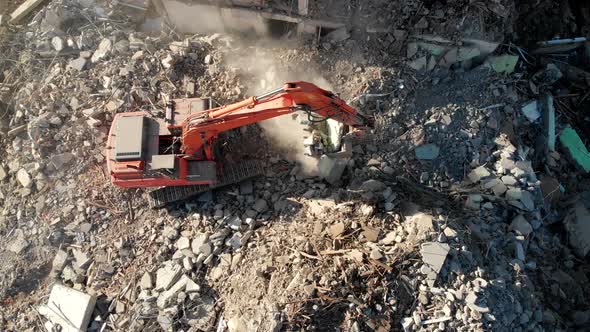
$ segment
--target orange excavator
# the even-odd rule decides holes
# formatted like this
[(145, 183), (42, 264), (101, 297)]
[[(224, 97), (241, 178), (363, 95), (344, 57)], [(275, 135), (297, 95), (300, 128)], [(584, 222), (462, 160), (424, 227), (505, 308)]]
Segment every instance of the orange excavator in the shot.
[(161, 207), (169, 203), (185, 199), (215, 188), (239, 182), (262, 173), (263, 165), (261, 161), (251, 160), (241, 161), (233, 166), (217, 162), (221, 159), (216, 151), (217, 141), (223, 133), (234, 129), (283, 115), (299, 111), (305, 111), (311, 119), (334, 119), (351, 127), (355, 130), (361, 130), (372, 125), (372, 119), (363, 115), (334, 94), (307, 82), (289, 82), (282, 87), (261, 95), (252, 97), (237, 103), (220, 107), (213, 107), (211, 98), (175, 99), (167, 105), (165, 118), (154, 117), (145, 111), (120, 113), (116, 114), (111, 126), (106, 149), (107, 163), (112, 183), (121, 187), (134, 188), (161, 187), (149, 193), (151, 207)]

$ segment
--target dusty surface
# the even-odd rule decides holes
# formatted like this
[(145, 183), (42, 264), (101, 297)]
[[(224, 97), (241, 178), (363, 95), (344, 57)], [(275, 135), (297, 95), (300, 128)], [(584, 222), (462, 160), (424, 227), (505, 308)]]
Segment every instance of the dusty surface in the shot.
[[(533, 3), (453, 1), (396, 2), (384, 1), (352, 2), (347, 7), (325, 0), (311, 10), (350, 21), (350, 37), (332, 42), (327, 35), (264, 41), (250, 36), (212, 35), (181, 36), (165, 32), (160, 35), (139, 34), (118, 8), (99, 3), (105, 11), (73, 1), (50, 1), (26, 27), (3, 29), (0, 129), (0, 201), (3, 209), (0, 218), (0, 329), (14, 331), (41, 330), (44, 320), (34, 308), (46, 301), (51, 284), (59, 282), (99, 297), (89, 330), (256, 331), (305, 330), (380, 331), (401, 330), (502, 331), (585, 330), (589, 323), (587, 259), (574, 254), (562, 223), (574, 197), (587, 188), (588, 179), (561, 150), (546, 154), (540, 122), (529, 122), (520, 110), (523, 104), (545, 93), (555, 94), (559, 132), (568, 123), (584, 134), (586, 118), (578, 111), (588, 104), (587, 85), (561, 80), (549, 84), (532, 77), (545, 67), (514, 45), (529, 46), (527, 41), (584, 33), (585, 6), (574, 7), (542, 0), (537, 15), (526, 16)], [(160, 115), (168, 98), (210, 96), (223, 104), (271, 89), (287, 80), (308, 80), (333, 91), (364, 113), (376, 117), (376, 128), (353, 142), (353, 155), (340, 181), (333, 184), (301, 173), (301, 166), (260, 128), (251, 128), (259, 149), (252, 153), (268, 162), (267, 174), (247, 184), (229, 187), (161, 210), (149, 210), (143, 190), (123, 190), (110, 185), (103, 154), (106, 134), (114, 113), (141, 109)], [(502, 43), (493, 53), (520, 56), (515, 72), (502, 75), (481, 65), (489, 55), (444, 66), (441, 56), (408, 45), (419, 41), (412, 34), (439, 36), (432, 47), (473, 37)], [(162, 308), (156, 304), (162, 292), (144, 284), (146, 272), (154, 278), (168, 264), (178, 264), (183, 274), (201, 287), (199, 292), (180, 291)], [(439, 267), (429, 261), (431, 248), (446, 249)], [(366, 33), (365, 22), (392, 27), (388, 32)], [(62, 267), (52, 261), (60, 249), (68, 258)], [(540, 28), (541, 17), (566, 17)], [(78, 266), (84, 255), (91, 263)]]

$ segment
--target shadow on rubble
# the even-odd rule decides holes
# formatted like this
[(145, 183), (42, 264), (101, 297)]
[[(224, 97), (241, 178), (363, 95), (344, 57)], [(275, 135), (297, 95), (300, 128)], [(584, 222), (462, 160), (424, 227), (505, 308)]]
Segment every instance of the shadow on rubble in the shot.
[(48, 262), (38, 267), (27, 271), (24, 273), (17, 273), (18, 277), (13, 282), (5, 294), (7, 298), (12, 297), (20, 293), (27, 294), (31, 293), (36, 290), (37, 290), (39, 286), (47, 276), (51, 269), (51, 262)]

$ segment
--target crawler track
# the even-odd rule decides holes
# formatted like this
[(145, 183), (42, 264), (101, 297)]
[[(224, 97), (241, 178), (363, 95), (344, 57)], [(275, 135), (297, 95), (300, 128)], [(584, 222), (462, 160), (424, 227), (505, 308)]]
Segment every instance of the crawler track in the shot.
[(162, 208), (168, 204), (181, 201), (211, 190), (240, 182), (250, 178), (262, 175), (264, 171), (264, 163), (259, 160), (246, 160), (237, 164), (226, 167), (220, 171), (218, 176), (219, 180), (217, 184), (213, 185), (204, 185), (184, 186), (166, 187), (154, 190), (148, 193), (148, 200), (151, 208)]

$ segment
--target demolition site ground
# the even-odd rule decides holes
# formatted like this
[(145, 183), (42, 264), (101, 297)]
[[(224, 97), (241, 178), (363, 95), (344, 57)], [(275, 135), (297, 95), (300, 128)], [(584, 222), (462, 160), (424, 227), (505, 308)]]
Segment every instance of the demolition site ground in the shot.
[[(4, 331), (34, 331), (61, 327), (63, 331), (572, 331), (589, 329), (590, 173), (589, 87), (590, 81), (589, 6), (580, 1), (406, 1), (309, 1), (309, 19), (342, 22), (342, 26), (299, 32), (295, 24), (271, 23), (268, 37), (248, 29), (186, 34), (175, 29), (173, 11), (164, 18), (157, 1), (5, 1), (0, 6), (0, 329)], [(352, 140), (352, 150), (343, 167), (328, 178), (318, 176), (316, 163), (302, 153), (305, 117), (301, 114), (241, 128), (237, 148), (265, 163), (264, 175), (155, 210), (148, 207), (146, 190), (114, 187), (106, 168), (105, 143), (114, 114), (140, 110), (162, 117), (169, 99), (208, 96), (220, 104), (232, 103), (300, 79), (334, 92), (352, 106), (375, 119), (375, 127)], [(274, 12), (290, 13), (290, 1), (272, 1)], [(15, 9), (35, 2), (29, 13), (15, 20)], [(270, 11), (260, 5), (252, 11)]]

